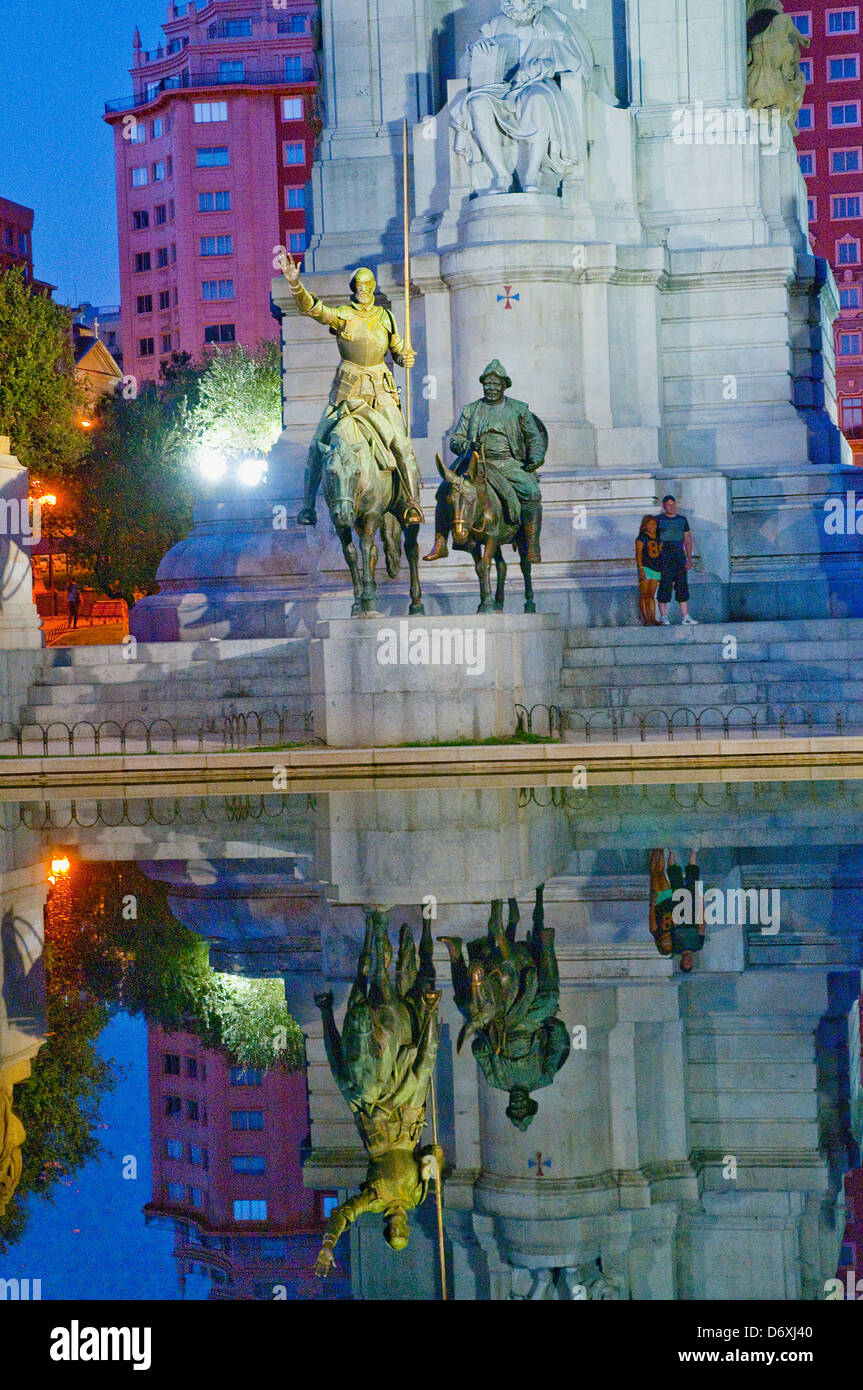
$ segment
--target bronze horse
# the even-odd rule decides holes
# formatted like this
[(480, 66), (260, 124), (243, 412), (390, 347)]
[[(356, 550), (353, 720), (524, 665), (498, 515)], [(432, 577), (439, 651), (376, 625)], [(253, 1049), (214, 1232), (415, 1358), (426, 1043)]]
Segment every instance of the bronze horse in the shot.
[[(448, 468), (437, 454), (436, 459), (438, 471), (451, 490), (446, 501), (447, 517), (452, 532), (454, 549), (467, 551), (472, 555), (480, 586), (479, 613), (503, 611), (507, 566), (501, 549), (510, 541), (518, 551), (525, 587), (524, 613), (536, 613), (532, 580), (532, 565), (527, 559), (527, 539), (522, 528), (506, 521), (501, 500), (488, 479), (486, 468), (476, 449), (470, 449), (458, 459), (454, 469)], [(490, 575), (492, 560), (496, 568), (496, 588), (492, 596)]]
[[(351, 617), (380, 617), (376, 604), (376, 569), (378, 554), (375, 538), (379, 529), (383, 542), (388, 576), (395, 579), (400, 567), (402, 533), (410, 572), (410, 615), (424, 614), (419, 576), (419, 524), (403, 525), (407, 503), (397, 472), (379, 468), (369, 445), (355, 426), (355, 438), (346, 438), (344, 433), (334, 430), (321, 448), (324, 463), (323, 486), (333, 525), (341, 544), (353, 583), (354, 595)], [(359, 542), (359, 557), (351, 533), (355, 531)]]

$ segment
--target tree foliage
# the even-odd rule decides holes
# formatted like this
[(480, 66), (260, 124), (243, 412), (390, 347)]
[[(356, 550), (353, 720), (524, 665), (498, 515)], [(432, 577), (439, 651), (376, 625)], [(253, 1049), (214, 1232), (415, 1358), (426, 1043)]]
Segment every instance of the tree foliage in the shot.
[(26, 283), (22, 269), (0, 270), (0, 432), (11, 437), (13, 451), (23, 465), (43, 478), (58, 478), (73, 470), (87, 445), (77, 422), (86, 402), (76, 379), (68, 310), (54, 303), (46, 294), (34, 292)]
[(262, 342), (254, 351), (238, 346), (211, 356), (199, 378), (197, 401), (187, 399), (180, 409), (177, 420), (178, 437), (189, 452), (202, 449), (222, 454), (230, 462), (251, 455), (266, 456), (281, 433), (281, 360), (279, 346), (274, 342)]
[(191, 529), (195, 482), (175, 432), (172, 403), (163, 398), (156, 386), (146, 386), (135, 399), (112, 398), (103, 402), (89, 453), (78, 472), (71, 514), (64, 519), (74, 536), (74, 554), (80, 570), (91, 573), (96, 587), (110, 597), (122, 598), (132, 605), (137, 594), (157, 592), (156, 570), (166, 552), (185, 537)]

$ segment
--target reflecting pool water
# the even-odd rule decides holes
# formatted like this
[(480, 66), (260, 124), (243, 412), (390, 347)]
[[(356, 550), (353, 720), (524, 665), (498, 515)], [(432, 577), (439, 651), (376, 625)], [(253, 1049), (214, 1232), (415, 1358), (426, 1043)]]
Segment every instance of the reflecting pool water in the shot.
[(803, 780), (572, 789), (477, 786), (442, 790), (362, 788), (313, 794), (5, 804), (0, 809), (1, 1004), (0, 1009), (0, 1275), (28, 1298), (263, 1299), (525, 1299), (817, 1299), (861, 1259), (860, 961), (863, 924), (863, 783)]

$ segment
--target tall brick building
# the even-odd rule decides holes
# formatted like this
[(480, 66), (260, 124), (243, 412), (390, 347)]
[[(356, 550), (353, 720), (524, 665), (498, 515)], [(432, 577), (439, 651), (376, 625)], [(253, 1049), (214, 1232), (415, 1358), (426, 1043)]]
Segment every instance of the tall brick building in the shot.
[(205, 1048), (195, 1035), (150, 1026), (148, 1040), (153, 1195), (144, 1210), (148, 1220), (173, 1227), (175, 1260), (181, 1291), (192, 1275), (206, 1279), (209, 1299), (338, 1298), (349, 1297), (348, 1241), (340, 1255), (340, 1267), (323, 1287), (313, 1272), (329, 1204), (327, 1195), (304, 1188), (300, 1154), (310, 1128), (305, 1074), (277, 1069), (267, 1072), (232, 1065), (219, 1053)]
[(305, 189), (313, 157), (316, 87), (317, 6), (314, 0), (290, 0), (277, 8), (268, 0), (207, 0), (202, 5), (170, 3), (163, 44), (147, 52), (135, 33), (131, 96), (107, 103), (105, 118), (114, 130), (125, 373), (153, 381), (173, 352), (188, 352), (197, 361), (206, 347), (237, 342), (250, 346), (279, 335), (269, 302), (275, 246), (286, 245), (299, 256), (305, 248)]
[(836, 370), (841, 426), (851, 444), (857, 464), (863, 464), (863, 195), (863, 133), (861, 67), (863, 52), (863, 4), (839, 6), (826, 0), (808, 0), (805, 5), (786, 4), (786, 10), (811, 43), (801, 62), (808, 84), (798, 123), (797, 147), (808, 190), (810, 235), (814, 250), (830, 262), (839, 286), (841, 311), (835, 327)]

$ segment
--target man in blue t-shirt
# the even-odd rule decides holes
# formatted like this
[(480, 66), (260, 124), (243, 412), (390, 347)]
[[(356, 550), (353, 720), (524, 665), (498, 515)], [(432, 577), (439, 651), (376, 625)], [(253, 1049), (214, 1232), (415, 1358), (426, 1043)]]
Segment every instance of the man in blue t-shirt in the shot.
[(681, 621), (685, 625), (698, 625), (689, 613), (689, 597), (688, 572), (692, 565), (692, 536), (687, 518), (678, 512), (676, 500), (672, 494), (663, 498), (662, 511), (657, 518), (657, 536), (662, 545), (659, 561), (660, 579), (657, 598), (662, 625), (671, 625), (666, 611), (673, 594), (679, 602), (683, 616)]

